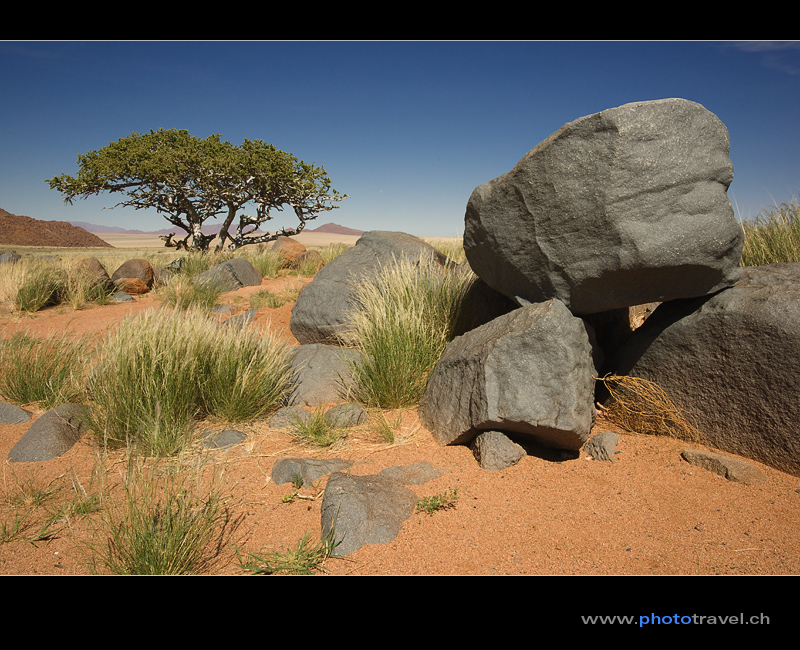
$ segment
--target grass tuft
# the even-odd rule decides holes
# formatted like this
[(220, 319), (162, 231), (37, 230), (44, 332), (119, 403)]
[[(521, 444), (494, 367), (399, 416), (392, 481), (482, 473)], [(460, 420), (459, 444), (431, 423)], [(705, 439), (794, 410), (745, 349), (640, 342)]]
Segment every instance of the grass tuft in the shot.
[(800, 202), (795, 198), (789, 203), (785, 203), (770, 209), (765, 209), (752, 221), (741, 222), (745, 237), (741, 263), (742, 266), (754, 266), (782, 262), (800, 262)]
[(7, 400), (19, 405), (33, 404), (46, 411), (65, 402), (82, 403), (85, 399), (83, 389), (84, 369), (94, 355), (89, 337), (72, 337), (66, 332), (57, 332), (40, 339), (25, 333), (17, 332), (7, 339), (0, 341), (0, 394)]
[(476, 276), (466, 267), (441, 268), (430, 256), (423, 256), (416, 260), (404, 258), (382, 268), (357, 286), (355, 296), (357, 306), (351, 315), (352, 328), (343, 338), (343, 343), (359, 350), (363, 359), (352, 366), (354, 385), (354, 398), (368, 406), (389, 409), (406, 407), (417, 403), (425, 387), (429, 373), (454, 335), (461, 311), (462, 302)]

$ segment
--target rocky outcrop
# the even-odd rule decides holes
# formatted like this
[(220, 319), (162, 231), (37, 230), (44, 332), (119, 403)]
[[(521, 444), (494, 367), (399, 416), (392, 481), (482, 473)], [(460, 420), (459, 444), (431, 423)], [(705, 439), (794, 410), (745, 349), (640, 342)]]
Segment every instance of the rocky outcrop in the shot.
[(800, 476), (800, 440), (797, 423), (800, 419), (800, 373), (798, 369), (798, 351), (800, 347), (800, 263), (747, 267), (738, 283), (711, 296), (662, 304), (631, 338), (608, 369), (616, 374), (640, 377), (658, 384), (704, 435), (704, 442), (718, 449), (759, 461), (788, 473)]
[(595, 363), (590, 333), (582, 320), (572, 315), (559, 300), (551, 300), (518, 309), (456, 338), (449, 344), (431, 373), (419, 407), (420, 420), (440, 445), (470, 443), (482, 431), (493, 430), (521, 434), (542, 445), (565, 450), (578, 450), (587, 440), (595, 413), (593, 402)]
[(522, 305), (558, 298), (577, 316), (654, 302), (708, 295), (737, 281), (743, 236), (726, 193), (733, 176), (727, 128), (713, 113), (696, 103), (678, 98), (628, 104), (572, 121), (531, 150), (511, 171), (474, 189), (466, 209), (464, 242), (467, 258), (474, 272), (493, 288)]
[(323, 267), (315, 276), (313, 280), (300, 294), (292, 310), (290, 329), (295, 338), (302, 344), (320, 343), (337, 345), (350, 326), (350, 313), (353, 308), (354, 288), (359, 281), (396, 259), (406, 256), (416, 258), (422, 255), (430, 255), (444, 264), (447, 258), (429, 244), (418, 238), (401, 232), (371, 231), (366, 233), (352, 246)]

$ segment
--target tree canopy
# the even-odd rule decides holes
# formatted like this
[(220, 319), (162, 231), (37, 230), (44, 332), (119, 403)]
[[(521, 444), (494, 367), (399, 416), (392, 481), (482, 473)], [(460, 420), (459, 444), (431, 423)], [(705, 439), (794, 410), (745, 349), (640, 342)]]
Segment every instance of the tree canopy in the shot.
[[(47, 180), (51, 188), (61, 192), (66, 203), (103, 192), (124, 194), (125, 198), (115, 205), (141, 209), (154, 208), (172, 224), (182, 229), (187, 234), (181, 242), (173, 243), (171, 234), (166, 240), (166, 245), (206, 250), (216, 235), (203, 233), (200, 228), (209, 219), (223, 218), (216, 249), (235, 249), (247, 244), (267, 242), (302, 231), (307, 221), (315, 219), (319, 213), (339, 207), (336, 203), (348, 197), (334, 190), (323, 167), (306, 163), (264, 141), (245, 139), (241, 145), (233, 145), (216, 134), (204, 139), (195, 138), (185, 130), (169, 129), (140, 134), (134, 133), (97, 151), (78, 156), (79, 171), (75, 177), (64, 174)], [(255, 232), (259, 227), (287, 206), (291, 207), (300, 224), (273, 232)]]

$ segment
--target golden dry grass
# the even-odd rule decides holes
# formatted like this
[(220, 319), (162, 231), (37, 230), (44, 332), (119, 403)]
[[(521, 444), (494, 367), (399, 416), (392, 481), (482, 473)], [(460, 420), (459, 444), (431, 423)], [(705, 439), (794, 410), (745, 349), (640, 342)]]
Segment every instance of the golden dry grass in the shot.
[(609, 421), (632, 433), (667, 436), (696, 443), (702, 442), (703, 435), (690, 420), (672, 401), (662, 388), (652, 382), (639, 377), (611, 375), (607, 375), (599, 380), (603, 382), (611, 397), (607, 405), (600, 407), (603, 414)]

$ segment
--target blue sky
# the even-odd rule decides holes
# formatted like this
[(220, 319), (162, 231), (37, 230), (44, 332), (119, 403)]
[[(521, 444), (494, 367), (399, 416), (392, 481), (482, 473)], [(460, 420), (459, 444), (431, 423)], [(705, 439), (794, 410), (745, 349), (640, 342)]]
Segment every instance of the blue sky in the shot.
[[(45, 220), (80, 221), (148, 231), (169, 225), (159, 214), (120, 208), (108, 209), (118, 198), (107, 194), (67, 206), (44, 179), (77, 172), (77, 156), (136, 132), (179, 127), (203, 138), (215, 132), (236, 145), (246, 138), (264, 140), (309, 162), (324, 166), (336, 189), (351, 196), (338, 209), (321, 215), (309, 228), (331, 221), (360, 230), (399, 230), (422, 236), (460, 236), (466, 204), (473, 188), (510, 170), (524, 154), (570, 120), (630, 102), (680, 96), (700, 103), (719, 117), (729, 129), (735, 177), (728, 194), (738, 216), (752, 218), (764, 207), (794, 199), (800, 190), (800, 41), (701, 41), (650, 42), (618, 41), (210, 41), (188, 42), (132, 41), (1, 41), (0, 46), (0, 207), (10, 212)], [(296, 226), (289, 209), (270, 223), (270, 228)]]

